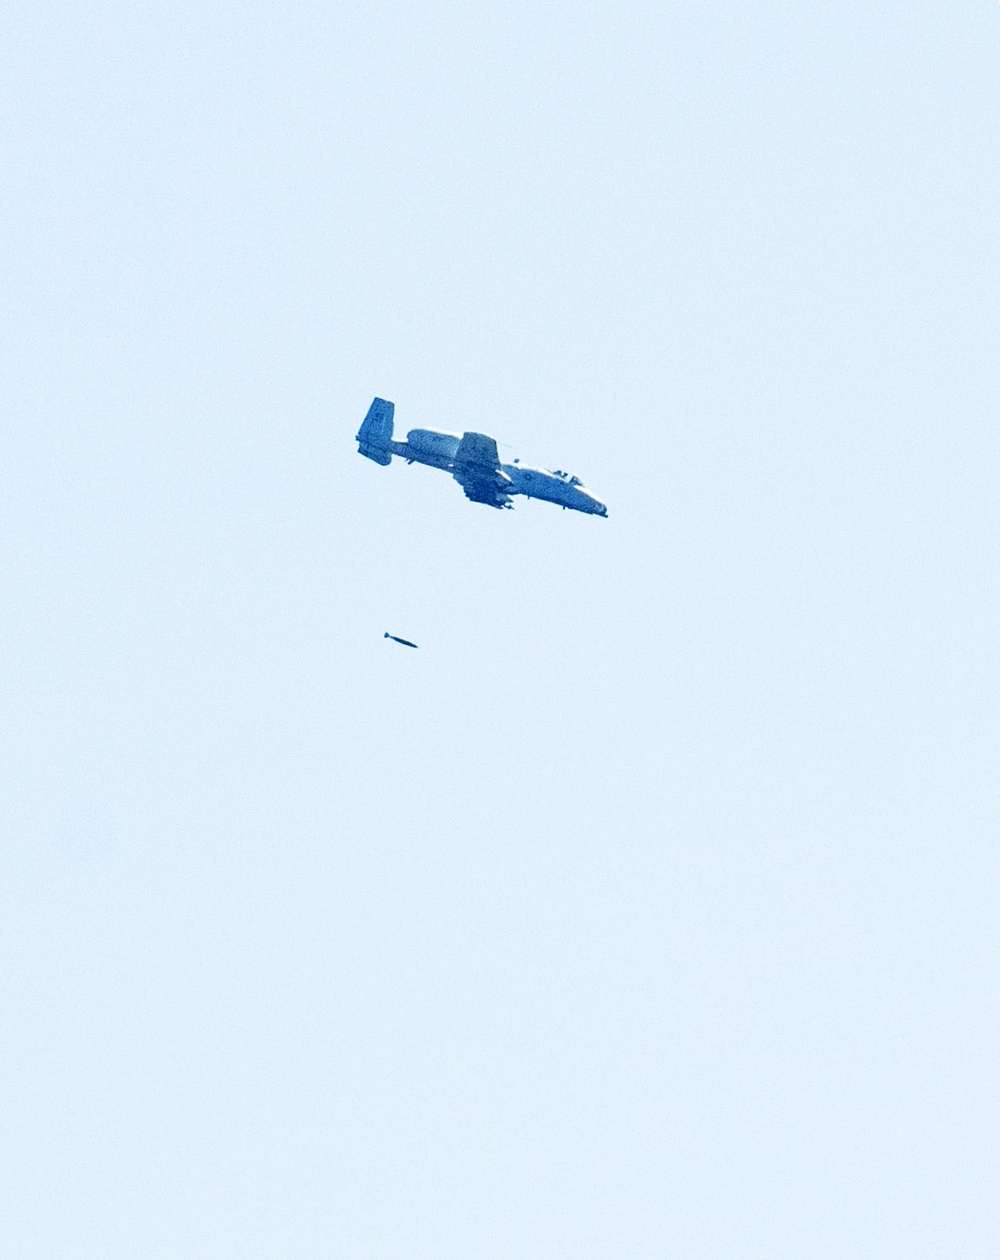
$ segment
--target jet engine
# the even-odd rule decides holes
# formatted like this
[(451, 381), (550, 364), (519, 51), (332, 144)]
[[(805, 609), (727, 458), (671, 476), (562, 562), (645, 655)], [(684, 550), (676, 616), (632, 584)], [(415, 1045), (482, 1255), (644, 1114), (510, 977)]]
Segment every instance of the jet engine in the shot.
[(439, 431), (415, 429), (408, 432), (406, 442), (418, 455), (431, 457), (442, 460), (454, 460), (461, 439), (460, 435)]

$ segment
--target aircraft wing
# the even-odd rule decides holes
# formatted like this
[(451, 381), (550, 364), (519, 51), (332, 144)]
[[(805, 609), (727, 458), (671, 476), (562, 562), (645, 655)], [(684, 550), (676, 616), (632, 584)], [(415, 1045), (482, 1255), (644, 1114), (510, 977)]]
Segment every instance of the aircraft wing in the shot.
[(483, 470), (499, 471), (499, 460), (497, 444), (493, 438), (483, 434), (466, 432), (460, 442), (455, 457), (456, 464), (460, 463)]
[(453, 461), (453, 475), (462, 487), (467, 497), (471, 500), (499, 508), (511, 506), (507, 493), (511, 484), (510, 478), (501, 470), (496, 440), (480, 433), (466, 432), (461, 439)]

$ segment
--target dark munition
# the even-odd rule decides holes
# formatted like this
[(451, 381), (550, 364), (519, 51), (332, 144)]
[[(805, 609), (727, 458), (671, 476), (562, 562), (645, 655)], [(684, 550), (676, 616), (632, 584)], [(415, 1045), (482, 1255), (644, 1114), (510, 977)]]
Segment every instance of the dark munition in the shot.
[(417, 648), (419, 646), (407, 640), (393, 635), (386, 631), (384, 637), (406, 646), (413, 648)]

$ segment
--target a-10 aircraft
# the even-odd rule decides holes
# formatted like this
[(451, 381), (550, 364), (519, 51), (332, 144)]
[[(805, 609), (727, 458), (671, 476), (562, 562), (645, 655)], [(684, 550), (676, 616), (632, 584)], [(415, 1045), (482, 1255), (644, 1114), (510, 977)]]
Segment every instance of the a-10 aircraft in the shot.
[(517, 462), (505, 465), (499, 461), (496, 439), (473, 431), (460, 434), (422, 429), (409, 430), (405, 443), (393, 439), (394, 403), (375, 397), (357, 435), (359, 453), (381, 465), (390, 465), (393, 454), (405, 458), (408, 463), (419, 462), (451, 473), (470, 500), (498, 508), (512, 508), (511, 496), (519, 494), (556, 503), (563, 507), (605, 517), (608, 509), (576, 477), (566, 473), (526, 467)]

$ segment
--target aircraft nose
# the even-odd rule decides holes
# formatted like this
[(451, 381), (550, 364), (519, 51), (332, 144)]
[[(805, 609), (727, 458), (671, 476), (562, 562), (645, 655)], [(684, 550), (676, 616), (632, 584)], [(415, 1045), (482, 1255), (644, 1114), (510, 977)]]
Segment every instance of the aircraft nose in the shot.
[(584, 510), (590, 513), (606, 517), (608, 513), (606, 505), (600, 501), (589, 490), (580, 490), (585, 500), (585, 505)]

